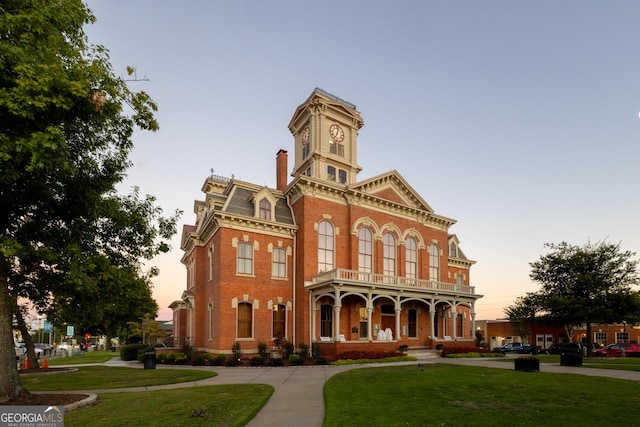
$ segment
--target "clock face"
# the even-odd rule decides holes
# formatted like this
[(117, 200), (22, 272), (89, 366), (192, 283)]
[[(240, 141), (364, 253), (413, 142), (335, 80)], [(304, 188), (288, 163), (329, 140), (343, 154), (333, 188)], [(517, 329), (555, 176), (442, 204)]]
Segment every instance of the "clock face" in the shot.
[(333, 124), (329, 129), (330, 134), (334, 141), (338, 142), (342, 142), (344, 138), (344, 132), (337, 124)]
[(305, 143), (309, 142), (310, 136), (310, 131), (309, 127), (307, 127), (302, 131), (301, 138), (302, 138), (302, 142)]

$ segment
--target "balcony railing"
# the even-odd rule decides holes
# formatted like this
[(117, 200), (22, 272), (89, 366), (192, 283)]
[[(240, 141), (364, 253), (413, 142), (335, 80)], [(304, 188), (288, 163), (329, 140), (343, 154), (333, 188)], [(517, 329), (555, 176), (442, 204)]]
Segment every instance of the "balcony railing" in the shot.
[(395, 276), (341, 269), (335, 269), (330, 271), (320, 273), (312, 278), (311, 283), (314, 285), (338, 282), (344, 284), (367, 286), (380, 286), (392, 288), (412, 290), (424, 290), (438, 292), (471, 295), (475, 295), (475, 287), (462, 284)]

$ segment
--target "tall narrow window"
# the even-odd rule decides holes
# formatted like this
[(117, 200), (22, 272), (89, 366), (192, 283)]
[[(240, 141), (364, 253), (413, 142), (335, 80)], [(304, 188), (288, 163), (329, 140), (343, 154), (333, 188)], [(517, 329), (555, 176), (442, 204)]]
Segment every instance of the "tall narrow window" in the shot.
[(282, 278), (286, 278), (286, 250), (282, 248), (274, 248), (272, 254), (272, 277)]
[(209, 281), (213, 280), (214, 257), (214, 245), (212, 244), (209, 248), (208, 254), (209, 262)]
[(271, 203), (265, 198), (259, 201), (259, 218), (262, 219), (267, 220), (271, 220)]
[(213, 312), (213, 307), (211, 303), (209, 303), (208, 306), (208, 314), (207, 312), (208, 318), (208, 339), (211, 340), (213, 335), (213, 315), (212, 310)]
[(239, 242), (237, 250), (237, 274), (253, 274), (253, 245), (245, 242)]
[(285, 329), (286, 311), (286, 306), (282, 304), (275, 304), (273, 310), (273, 337), (282, 339), (286, 337)]
[(464, 337), (463, 332), (464, 334), (464, 328), (463, 317), (462, 313), (457, 315), (456, 327), (457, 331), (456, 332), (456, 336), (460, 338)]
[(368, 273), (372, 272), (372, 233), (368, 228), (364, 227), (359, 230), (359, 248), (358, 267), (359, 271)]
[(360, 338), (367, 338), (368, 336), (368, 309), (365, 307), (360, 307), (359, 310), (360, 319), (359, 326), (359, 334)]
[(456, 244), (452, 242), (449, 247), (449, 256), (452, 257), (456, 258), (458, 256)]
[(328, 166), (327, 169), (327, 179), (333, 181), (337, 180), (336, 179), (336, 171), (335, 167), (331, 166)]
[(383, 243), (384, 247), (383, 254), (384, 258), (383, 263), (383, 275), (396, 276), (396, 240), (394, 235), (390, 233), (385, 233), (383, 237)]
[(320, 336), (324, 337), (333, 337), (333, 305), (323, 304), (321, 307)]
[(405, 268), (405, 274), (407, 278), (417, 278), (417, 245), (415, 239), (410, 237), (406, 239), (405, 246), (406, 255)]
[(408, 336), (414, 338), (418, 337), (417, 336), (417, 310), (415, 309), (409, 309), (408, 314)]
[(334, 270), (334, 226), (328, 221), (320, 221), (318, 229), (318, 272), (326, 271)]
[(252, 305), (249, 303), (243, 302), (238, 304), (237, 315), (238, 315), (237, 326), (237, 338), (252, 338)]
[(439, 266), (440, 262), (439, 249), (436, 244), (432, 244), (429, 249), (429, 262), (430, 280), (439, 281)]
[(347, 173), (345, 170), (341, 170), (341, 168), (338, 172), (339, 176), (339, 183), (344, 184), (348, 183), (347, 182)]

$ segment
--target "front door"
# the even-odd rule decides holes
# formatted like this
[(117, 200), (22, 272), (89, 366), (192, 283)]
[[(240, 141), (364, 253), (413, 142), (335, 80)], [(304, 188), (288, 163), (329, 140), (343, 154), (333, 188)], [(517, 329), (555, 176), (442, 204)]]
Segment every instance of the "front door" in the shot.
[(393, 339), (396, 340), (399, 338), (396, 335), (394, 330), (395, 326), (395, 316), (393, 315), (382, 315), (381, 320), (381, 325), (382, 331), (386, 331), (388, 329), (387, 328), (391, 330), (393, 335)]

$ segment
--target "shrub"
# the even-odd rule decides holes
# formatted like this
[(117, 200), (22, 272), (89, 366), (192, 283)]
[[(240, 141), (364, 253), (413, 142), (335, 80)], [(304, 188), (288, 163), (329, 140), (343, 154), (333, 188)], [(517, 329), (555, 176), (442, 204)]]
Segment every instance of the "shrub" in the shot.
[(319, 344), (317, 343), (313, 343), (312, 346), (312, 357), (315, 361), (316, 360), (321, 357), (321, 353)]
[(263, 358), (261, 355), (257, 354), (258, 355), (254, 355), (251, 359), (250, 362), (252, 366), (261, 366), (263, 363)]
[(174, 363), (183, 363), (187, 362), (188, 358), (186, 354), (184, 353), (175, 353), (174, 358)]
[(159, 363), (165, 363), (166, 361), (166, 356), (168, 355), (164, 354), (166, 353), (156, 354), (156, 361)]
[(220, 366), (225, 364), (227, 360), (227, 358), (225, 354), (219, 353), (216, 357), (212, 359), (211, 364), (215, 366)]
[(453, 354), (458, 354), (479, 353), (481, 354), (492, 353), (486, 349), (474, 347), (443, 347), (441, 355), (442, 357), (446, 357)]
[(263, 360), (267, 358), (267, 344), (264, 342), (258, 342), (258, 350), (257, 348), (258, 354)]
[(192, 360), (192, 364), (195, 366), (199, 366), (211, 364), (212, 356), (210, 353), (198, 353)]
[(233, 357), (236, 361), (240, 362), (242, 358), (242, 350), (239, 342), (236, 341), (232, 346), (231, 350), (232, 350)]
[(305, 360), (309, 357), (309, 347), (306, 343), (302, 342), (301, 341), (298, 345), (299, 350), (299, 354), (302, 359)]
[(340, 360), (353, 360), (368, 359), (372, 360), (386, 358), (391, 356), (385, 351), (381, 352), (369, 351), (361, 351), (356, 350), (345, 352), (338, 354), (337, 359)]
[(295, 353), (295, 347), (293, 343), (289, 341), (284, 341), (285, 358), (287, 358)]
[(139, 360), (137, 355), (145, 349), (149, 346), (145, 344), (129, 344), (122, 347), (120, 351), (120, 356), (123, 361), (128, 361)]
[(297, 354), (291, 354), (288, 359), (291, 364), (296, 365), (300, 365), (305, 361)]

